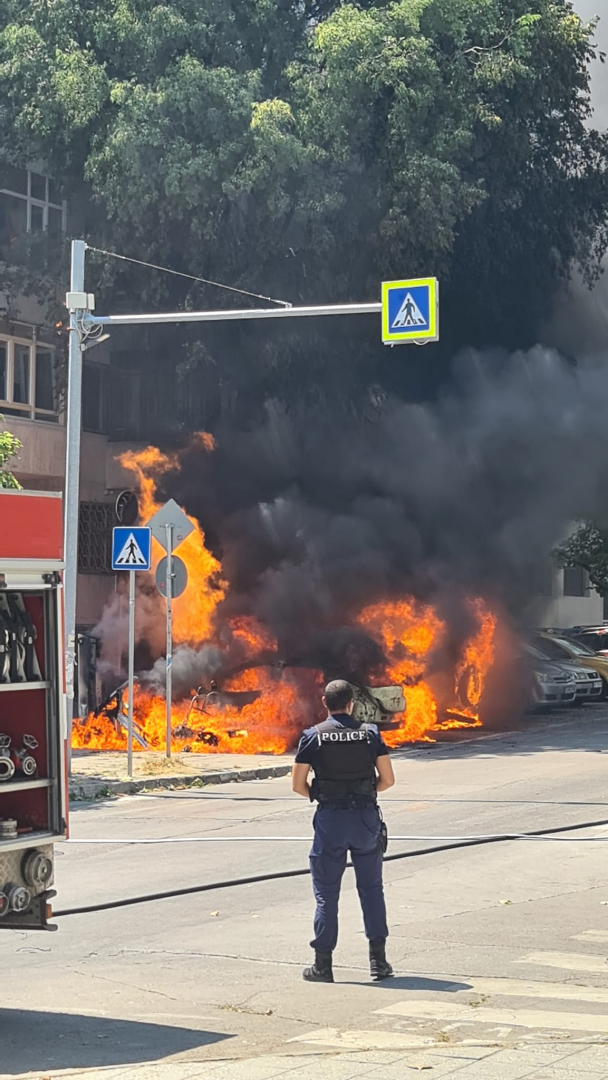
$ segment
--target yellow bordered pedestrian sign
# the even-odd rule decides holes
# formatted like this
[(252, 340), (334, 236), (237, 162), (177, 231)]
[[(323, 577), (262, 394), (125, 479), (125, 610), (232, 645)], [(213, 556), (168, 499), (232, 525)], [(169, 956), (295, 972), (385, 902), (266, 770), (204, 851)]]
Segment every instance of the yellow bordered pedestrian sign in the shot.
[(436, 278), (421, 278), (386, 282), (382, 282), (382, 339), (385, 344), (405, 343), (419, 341), (437, 341), (439, 337), (438, 294), (438, 282)]

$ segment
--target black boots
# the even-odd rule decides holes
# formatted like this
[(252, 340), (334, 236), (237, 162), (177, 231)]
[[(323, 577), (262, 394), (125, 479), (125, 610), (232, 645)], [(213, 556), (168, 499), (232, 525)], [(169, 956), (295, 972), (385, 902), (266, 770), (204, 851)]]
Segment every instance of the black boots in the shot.
[(334, 979), (332, 967), (332, 951), (315, 951), (315, 961), (313, 965), (304, 969), (303, 974), (303, 978), (307, 981), (314, 982), (333, 983)]
[(391, 977), (393, 974), (393, 969), (386, 959), (385, 950), (386, 939), (382, 938), (370, 940), (369, 945), (370, 971), (372, 978), (377, 981)]
[[(389, 978), (393, 975), (393, 969), (386, 959), (385, 950), (386, 939), (378, 938), (369, 942), (370, 971), (372, 978), (377, 981)], [(313, 965), (304, 969), (303, 978), (307, 981), (311, 982), (334, 983), (332, 964), (332, 951), (315, 951), (315, 961)]]

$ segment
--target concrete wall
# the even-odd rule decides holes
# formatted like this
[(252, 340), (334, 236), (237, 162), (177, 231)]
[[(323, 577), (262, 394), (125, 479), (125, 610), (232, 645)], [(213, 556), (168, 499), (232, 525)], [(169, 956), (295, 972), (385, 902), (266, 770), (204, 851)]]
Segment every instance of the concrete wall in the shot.
[[(4, 419), (3, 426), (21, 440), (23, 446), (14, 462), (12, 470), (23, 486), (33, 490), (63, 490), (65, 467), (65, 427), (61, 424), (52, 424), (9, 416)], [(113, 457), (106, 435), (83, 432), (81, 446), (81, 482), (80, 493), (83, 500), (105, 500), (107, 491), (108, 459)]]
[(20, 439), (23, 444), (18, 456), (11, 464), (13, 470), (23, 487), (34, 490), (63, 490), (63, 479), (65, 468), (65, 429), (59, 424), (53, 424), (8, 416), (2, 426)]

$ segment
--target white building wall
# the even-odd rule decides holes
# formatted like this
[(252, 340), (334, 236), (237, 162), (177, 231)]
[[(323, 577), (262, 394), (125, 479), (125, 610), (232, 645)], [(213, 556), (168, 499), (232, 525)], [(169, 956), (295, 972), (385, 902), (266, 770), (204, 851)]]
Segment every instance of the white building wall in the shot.
[(561, 595), (554, 598), (547, 607), (542, 622), (544, 626), (566, 629), (578, 625), (603, 623), (603, 600), (596, 591), (592, 590), (589, 596), (581, 597), (565, 596)]
[(603, 598), (593, 589), (588, 589), (588, 595), (582, 596), (574, 596), (564, 595), (564, 573), (561, 569), (555, 571), (551, 598), (547, 600), (546, 606), (542, 615), (540, 624), (544, 626), (566, 629), (578, 625), (586, 625), (602, 623), (603, 619)]

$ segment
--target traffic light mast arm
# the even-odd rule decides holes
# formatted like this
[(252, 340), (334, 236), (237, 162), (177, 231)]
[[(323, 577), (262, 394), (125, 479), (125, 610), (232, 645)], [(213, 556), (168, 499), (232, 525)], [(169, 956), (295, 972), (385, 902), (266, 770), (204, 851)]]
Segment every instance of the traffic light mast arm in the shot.
[(168, 313), (111, 315), (107, 316), (96, 316), (87, 312), (82, 315), (82, 326), (88, 330), (93, 330), (97, 327), (145, 324), (183, 323), (245, 320), (258, 319), (285, 319), (301, 317), (314, 317), (335, 315), (376, 314), (381, 312), (382, 306), (380, 302), (369, 302), (337, 305), (323, 305), (279, 308), (227, 309), (194, 312), (187, 311)]

